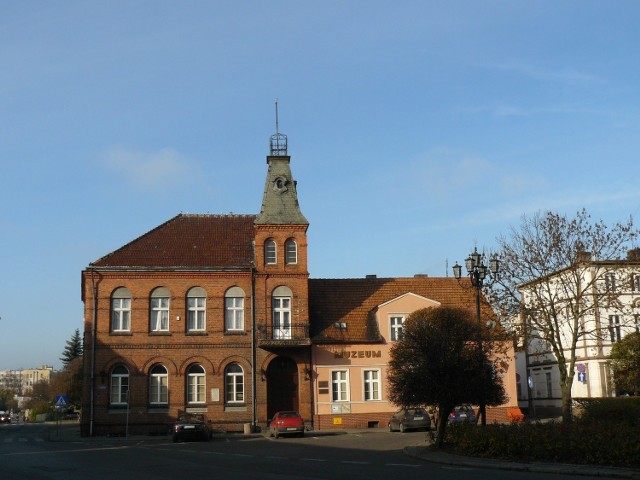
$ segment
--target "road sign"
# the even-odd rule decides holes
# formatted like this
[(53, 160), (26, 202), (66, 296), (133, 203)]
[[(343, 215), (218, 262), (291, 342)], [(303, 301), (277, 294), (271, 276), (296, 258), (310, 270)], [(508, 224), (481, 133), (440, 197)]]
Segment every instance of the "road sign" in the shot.
[(67, 404), (67, 397), (64, 395), (56, 395), (55, 406), (58, 407), (65, 407)]
[(586, 383), (586, 372), (578, 372), (578, 381), (584, 383)]

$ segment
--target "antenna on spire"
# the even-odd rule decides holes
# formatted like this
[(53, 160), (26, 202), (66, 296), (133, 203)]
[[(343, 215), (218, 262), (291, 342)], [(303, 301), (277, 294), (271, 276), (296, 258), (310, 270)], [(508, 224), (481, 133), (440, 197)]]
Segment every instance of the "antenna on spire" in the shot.
[(271, 136), (270, 141), (270, 156), (287, 156), (287, 136), (279, 133), (278, 110), (278, 97), (275, 100), (275, 110), (276, 130), (276, 134)]

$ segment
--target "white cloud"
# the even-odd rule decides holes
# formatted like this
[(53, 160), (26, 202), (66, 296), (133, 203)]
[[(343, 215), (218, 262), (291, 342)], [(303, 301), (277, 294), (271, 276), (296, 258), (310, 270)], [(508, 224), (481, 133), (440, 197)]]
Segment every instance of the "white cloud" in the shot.
[(165, 148), (155, 152), (148, 153), (128, 150), (121, 147), (114, 147), (104, 155), (105, 166), (117, 173), (122, 175), (131, 183), (138, 187), (150, 190), (161, 188), (185, 180), (188, 176), (198, 178), (200, 169), (196, 163), (172, 148)]

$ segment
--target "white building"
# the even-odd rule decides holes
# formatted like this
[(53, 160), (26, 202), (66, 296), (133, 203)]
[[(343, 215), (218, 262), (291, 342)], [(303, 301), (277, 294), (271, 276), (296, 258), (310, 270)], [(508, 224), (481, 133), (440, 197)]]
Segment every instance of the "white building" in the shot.
[[(636, 249), (629, 252), (627, 259), (600, 261), (592, 258), (588, 252), (580, 252), (576, 262), (568, 267), (520, 286), (524, 309), (521, 320), (529, 327), (516, 361), (519, 406), (537, 415), (560, 412), (562, 397), (559, 366), (564, 356), (568, 371), (574, 374), (571, 393), (573, 399), (607, 397), (617, 395), (610, 368), (610, 355), (612, 345), (628, 334), (640, 330), (640, 252)], [(542, 318), (559, 324), (558, 335), (552, 335), (552, 328), (545, 329)], [(571, 345), (575, 341), (575, 358), (571, 353)], [(552, 340), (557, 344), (554, 351)]]

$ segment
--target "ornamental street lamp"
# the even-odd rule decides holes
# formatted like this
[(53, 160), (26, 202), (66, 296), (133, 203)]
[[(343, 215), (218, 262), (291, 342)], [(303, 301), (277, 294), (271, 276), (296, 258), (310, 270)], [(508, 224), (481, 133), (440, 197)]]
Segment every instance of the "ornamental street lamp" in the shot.
[[(476, 290), (476, 312), (478, 324), (481, 325), (481, 291), (486, 281), (497, 279), (500, 266), (500, 260), (494, 254), (489, 261), (489, 267), (484, 263), (485, 259), (485, 255), (478, 252), (476, 246), (473, 251), (465, 260), (465, 266), (473, 288)], [(481, 387), (481, 396), (479, 408), (479, 413), (482, 426), (486, 426), (486, 411), (485, 388), (486, 378), (483, 377)], [(480, 359), (479, 365), (483, 368), (484, 360), (483, 344), (481, 333), (478, 342), (478, 351)], [(460, 281), (462, 274), (462, 266), (457, 263), (452, 267), (455, 278)], [(487, 328), (492, 328), (496, 325), (492, 319), (487, 322)]]

